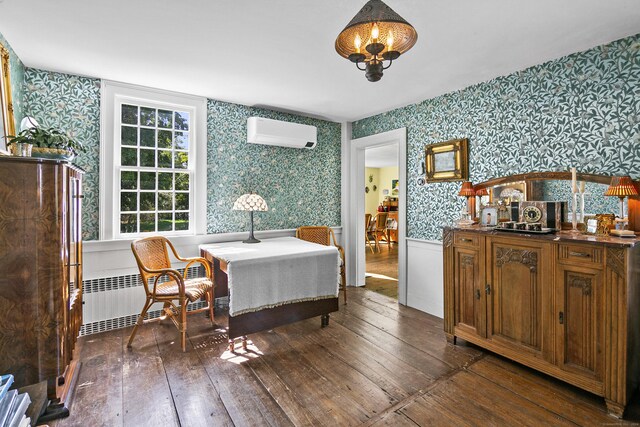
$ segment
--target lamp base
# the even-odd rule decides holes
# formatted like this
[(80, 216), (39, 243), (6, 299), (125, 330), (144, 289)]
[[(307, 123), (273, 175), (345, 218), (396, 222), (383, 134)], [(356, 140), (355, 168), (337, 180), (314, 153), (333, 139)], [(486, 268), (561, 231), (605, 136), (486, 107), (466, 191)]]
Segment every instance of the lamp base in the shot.
[(248, 239), (242, 241), (242, 243), (252, 244), (253, 243), (258, 243), (262, 242), (251, 235)]

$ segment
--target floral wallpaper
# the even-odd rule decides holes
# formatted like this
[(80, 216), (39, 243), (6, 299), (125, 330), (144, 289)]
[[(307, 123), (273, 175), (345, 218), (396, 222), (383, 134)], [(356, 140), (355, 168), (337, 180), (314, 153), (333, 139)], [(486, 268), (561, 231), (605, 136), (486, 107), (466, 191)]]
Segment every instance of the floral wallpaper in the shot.
[(9, 52), (10, 74), (12, 94), (12, 100), (14, 112), (15, 128), (17, 133), (19, 130), (19, 126), (24, 116), (24, 109), (23, 105), (24, 93), (24, 81), (25, 67), (20, 59), (13, 50), (8, 42), (0, 32), (0, 42)]
[(99, 168), (100, 146), (100, 80), (96, 79), (27, 68), (25, 75), (25, 113), (36, 119), (41, 126), (60, 129), (83, 144), (87, 151), (78, 156), (73, 162), (86, 171), (83, 181), (84, 199), (82, 213), (83, 240), (97, 240), (99, 233)]
[(419, 186), (417, 182), (425, 145), (456, 138), (470, 138), (469, 166), (471, 182), (479, 182), (496, 177), (532, 171), (566, 171), (573, 166), (586, 173), (627, 174), (640, 179), (640, 34), (620, 40), (435, 98), (354, 122), (353, 139), (406, 126), (408, 134), (408, 165), (407, 210), (408, 237), (431, 240), (441, 240), (441, 227), (455, 220), (464, 206), (464, 199), (456, 196), (461, 183), (435, 183)]
[[(253, 191), (263, 196), (269, 205), (269, 211), (255, 214), (255, 230), (293, 228), (301, 225), (322, 224), (340, 226), (340, 145), (341, 141), (340, 124), (262, 109), (208, 100), (208, 196), (207, 225), (208, 234), (248, 230), (248, 213), (232, 211), (233, 201), (243, 193)], [(27, 114), (36, 118), (41, 125), (59, 128), (82, 142), (88, 150), (74, 161), (86, 171), (84, 183), (85, 200), (83, 206), (83, 233), (85, 241), (99, 239), (99, 162), (100, 120), (100, 80), (27, 68), (25, 78), (25, 102)], [(318, 145), (313, 150), (250, 145), (246, 144), (246, 119), (252, 115), (313, 125), (318, 127)]]
[[(235, 199), (244, 193), (255, 192), (265, 198), (270, 211), (254, 213), (254, 222), (256, 230), (295, 228), (302, 225), (320, 225), (339, 226), (341, 222), (341, 148), (341, 125), (336, 123), (251, 107), (208, 100), (208, 233), (218, 233), (248, 230), (249, 213), (230, 210)], [(246, 143), (246, 119), (252, 116), (295, 122), (316, 126), (318, 130), (318, 145), (313, 149), (297, 149), (250, 144)]]

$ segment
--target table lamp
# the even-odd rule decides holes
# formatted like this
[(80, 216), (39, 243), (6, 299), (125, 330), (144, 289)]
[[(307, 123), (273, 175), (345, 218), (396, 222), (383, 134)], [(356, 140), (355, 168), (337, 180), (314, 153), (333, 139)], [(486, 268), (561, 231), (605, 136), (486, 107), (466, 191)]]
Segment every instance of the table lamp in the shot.
[(638, 193), (634, 186), (633, 182), (629, 176), (623, 176), (621, 177), (613, 177), (610, 185), (603, 195), (608, 196), (615, 196), (620, 198), (620, 219), (624, 219), (624, 198), (628, 196), (634, 196), (638, 194)]
[(462, 187), (457, 196), (467, 197), (467, 210), (470, 217), (473, 221), (475, 214), (475, 198), (476, 194), (473, 188), (473, 183), (469, 181), (465, 181), (462, 183)]
[(236, 200), (233, 206), (233, 210), (246, 211), (250, 211), (250, 231), (249, 238), (243, 241), (243, 243), (258, 243), (261, 241), (254, 237), (253, 211), (268, 211), (268, 206), (264, 199), (260, 196), (254, 193), (249, 194), (244, 194)]

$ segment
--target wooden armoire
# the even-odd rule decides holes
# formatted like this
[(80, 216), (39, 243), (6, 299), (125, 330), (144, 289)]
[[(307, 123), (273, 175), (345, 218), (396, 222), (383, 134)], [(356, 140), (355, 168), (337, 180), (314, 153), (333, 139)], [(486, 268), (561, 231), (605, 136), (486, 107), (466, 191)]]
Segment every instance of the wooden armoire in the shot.
[(77, 364), (73, 359), (73, 350), (82, 322), (82, 248), (81, 229), (82, 171), (68, 162), (42, 159), (0, 156), (0, 373), (13, 373), (18, 388), (46, 380), (48, 385), (48, 396), (52, 401), (51, 407), (65, 415), (65, 402), (73, 382)]

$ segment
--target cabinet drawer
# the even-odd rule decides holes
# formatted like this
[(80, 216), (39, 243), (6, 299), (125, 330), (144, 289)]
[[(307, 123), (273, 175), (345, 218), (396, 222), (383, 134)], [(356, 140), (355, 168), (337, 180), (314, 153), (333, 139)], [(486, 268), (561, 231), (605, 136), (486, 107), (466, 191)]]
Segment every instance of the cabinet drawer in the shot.
[(475, 248), (479, 247), (480, 243), (480, 235), (473, 233), (456, 232), (454, 235), (454, 246), (461, 247), (471, 247)]
[(563, 263), (567, 263), (591, 266), (592, 267), (602, 267), (603, 261), (603, 248), (589, 245), (559, 244), (559, 261)]

